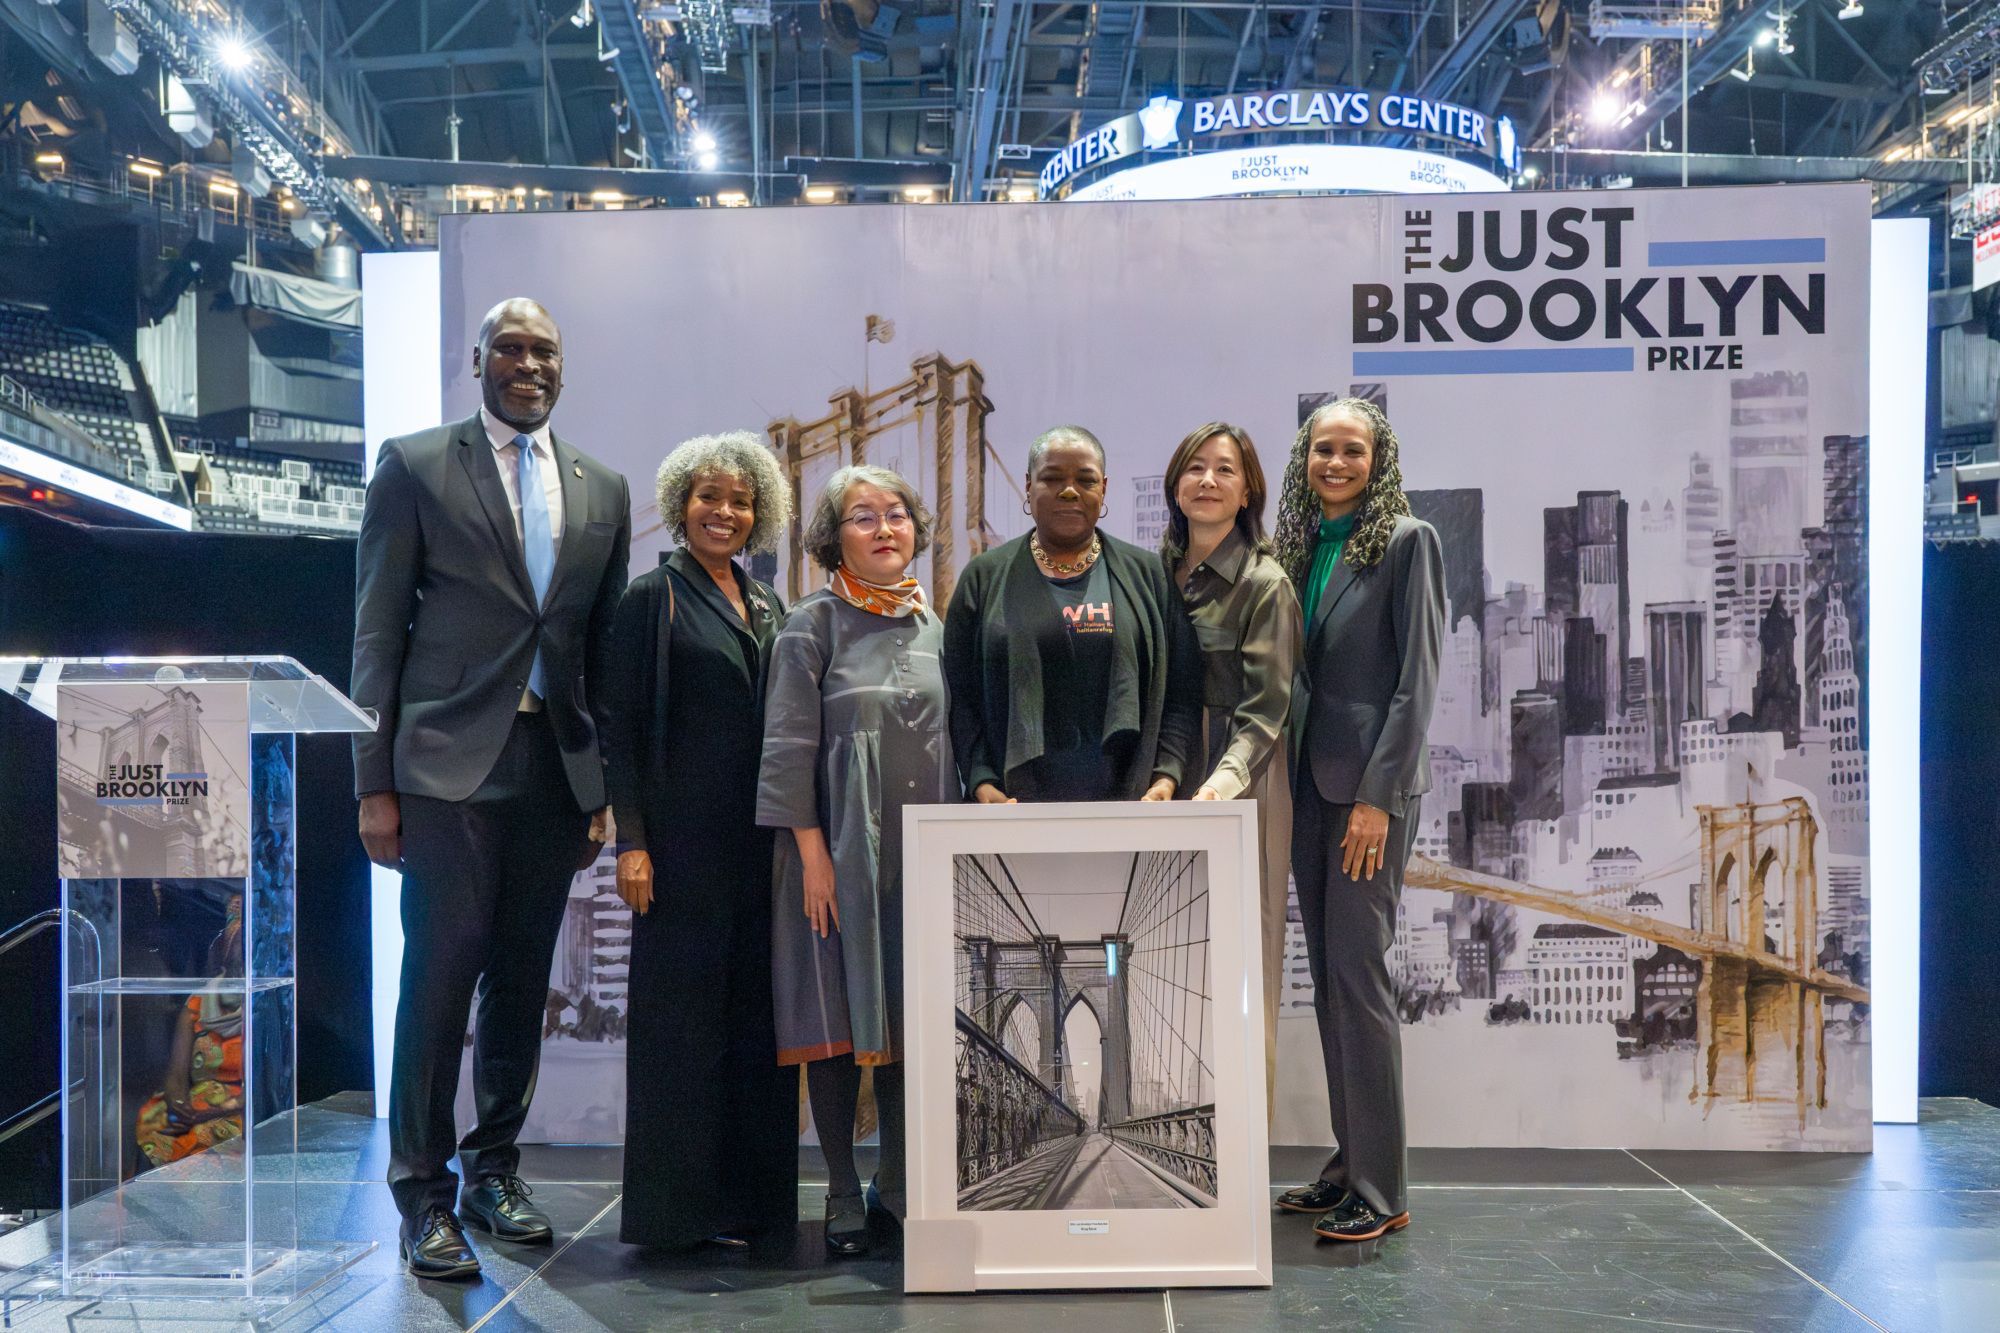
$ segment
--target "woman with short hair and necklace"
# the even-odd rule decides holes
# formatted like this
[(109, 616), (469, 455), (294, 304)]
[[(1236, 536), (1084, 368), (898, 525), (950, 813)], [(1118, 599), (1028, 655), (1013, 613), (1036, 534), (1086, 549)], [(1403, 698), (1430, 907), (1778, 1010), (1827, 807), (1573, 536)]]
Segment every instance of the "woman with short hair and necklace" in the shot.
[(740, 431), (688, 440), (663, 461), (656, 480), (660, 515), (679, 547), (657, 568), (632, 581), (614, 619), (606, 735), (607, 777), (616, 820), (618, 893), (633, 910), (628, 1002), (627, 1110), (620, 1238), (628, 1244), (678, 1248), (710, 1242), (735, 1250), (760, 1241), (788, 1253), (796, 1233), (798, 1077), (778, 1062), (772, 1003), (772, 833), (756, 821), (766, 671), (785, 608), (773, 589), (749, 575), (737, 560), (745, 552), (772, 550), (791, 517), (790, 487), (761, 436)]
[(1218, 421), (1199, 426), (1182, 440), (1166, 468), (1163, 487), (1168, 519), (1161, 541), (1161, 559), (1186, 603), (1204, 658), (1202, 759), (1196, 770), (1206, 772), (1194, 799), (1254, 799), (1258, 806), (1267, 1115), (1275, 1114), (1276, 1037), (1286, 944), (1292, 810), (1283, 740), (1304, 636), (1297, 597), (1263, 532), (1266, 481), (1255, 447), (1243, 429)]
[[(949, 738), (947, 700), (939, 659), (943, 624), (908, 567), (931, 542), (931, 518), (911, 484), (888, 468), (858, 465), (839, 469), (823, 488), (802, 537), (802, 548), (830, 574), (828, 586), (797, 601), (774, 642), (756, 819), (780, 831), (774, 905), (774, 989), (779, 1063), (804, 1066), (813, 1117), (828, 1168), (824, 1244), (836, 1258), (866, 1251), (868, 1214), (904, 1216), (902, 807), (951, 803), (961, 798)], [(864, 1197), (852, 1152), (862, 1069), (872, 1069), (880, 1132), (880, 1171)]]
[(1107, 481), (1103, 445), (1081, 426), (1061, 426), (1043, 433), (1029, 448), (1024, 510), (1033, 520), (1032, 531), (971, 559), (960, 577), (946, 616), (944, 666), (951, 693), (951, 731), (956, 758), (967, 794), (980, 802), (1172, 799), (1197, 772), (1202, 665), (1188, 613), (1156, 555), (1100, 532)]
[(1394, 939), (1404, 868), (1414, 842), (1421, 795), (1431, 787), (1426, 735), (1435, 699), (1445, 618), (1441, 544), (1434, 528), (1413, 516), (1402, 488), (1398, 439), (1381, 409), (1365, 399), (1344, 398), (1317, 408), (1300, 429), (1281, 489), (1276, 555), (1300, 595), (1306, 627), (1305, 668), (1293, 707), (1297, 716), (1292, 860), (1323, 1051), (1335, 1152), (1315, 1181), (1281, 1195), (1280, 1209), (1320, 1214), (1314, 1232), (1324, 1239), (1355, 1242), (1375, 1239), (1409, 1224), (1399, 1015), (1385, 956)]

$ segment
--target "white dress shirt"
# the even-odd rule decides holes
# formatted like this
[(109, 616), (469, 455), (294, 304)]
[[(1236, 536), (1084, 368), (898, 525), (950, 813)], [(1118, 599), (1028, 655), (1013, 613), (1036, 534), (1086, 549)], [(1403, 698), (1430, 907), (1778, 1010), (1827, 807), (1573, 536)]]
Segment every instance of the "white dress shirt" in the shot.
[[(515, 438), (522, 433), (493, 415), (483, 404), (479, 413), (496, 456), (495, 461), (510, 503), (517, 539), (524, 540), (517, 453)], [(547, 504), (553, 548), (559, 553), (564, 523), (562, 479), (552, 448), (550, 428), (546, 421), (531, 435)], [(521, 712), (539, 712), (544, 702), (530, 690), (524, 690), (519, 706)]]
[[(517, 537), (523, 537), (521, 498), (518, 491), (518, 463), (514, 443), (516, 436), (523, 433), (497, 418), (483, 404), (480, 413), (485, 429), (496, 455), (496, 464), (509, 499)], [(550, 427), (546, 421), (531, 434), (547, 505), (554, 548), (559, 553), (564, 528), (563, 480), (553, 452)]]

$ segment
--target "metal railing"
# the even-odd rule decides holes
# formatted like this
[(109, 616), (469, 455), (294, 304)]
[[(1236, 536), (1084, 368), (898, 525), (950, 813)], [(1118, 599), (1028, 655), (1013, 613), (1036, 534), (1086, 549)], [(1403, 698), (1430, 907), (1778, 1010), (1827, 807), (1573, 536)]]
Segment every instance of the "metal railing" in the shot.
[(1211, 1199), (1217, 1194), (1217, 1170), (1215, 1136), (1215, 1108), (1213, 1103), (1121, 1122), (1110, 1127), (1109, 1132), (1116, 1142)]
[(1086, 1131), (1081, 1117), (1033, 1073), (984, 1032), (963, 1010), (956, 1013), (958, 1187), (961, 1191), (1022, 1162), (1060, 1140), (1078, 1137)]

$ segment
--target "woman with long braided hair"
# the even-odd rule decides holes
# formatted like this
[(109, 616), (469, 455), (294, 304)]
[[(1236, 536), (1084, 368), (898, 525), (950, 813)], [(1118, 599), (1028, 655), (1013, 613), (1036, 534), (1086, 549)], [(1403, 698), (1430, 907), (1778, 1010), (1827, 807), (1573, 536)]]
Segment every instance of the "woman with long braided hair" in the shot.
[(1323, 1051), (1336, 1150), (1316, 1181), (1280, 1196), (1280, 1209), (1320, 1214), (1315, 1234), (1331, 1240), (1368, 1241), (1408, 1225), (1399, 1019), (1384, 955), (1392, 943), (1404, 867), (1413, 843), (1419, 796), (1430, 788), (1426, 735), (1434, 703), (1445, 614), (1440, 541), (1433, 527), (1413, 517), (1401, 483), (1398, 439), (1381, 409), (1364, 399), (1344, 398), (1319, 407), (1302, 425), (1284, 478), (1276, 527), (1276, 555), (1298, 592), (1307, 628), (1302, 680), (1292, 699), (1295, 742), (1292, 860)]

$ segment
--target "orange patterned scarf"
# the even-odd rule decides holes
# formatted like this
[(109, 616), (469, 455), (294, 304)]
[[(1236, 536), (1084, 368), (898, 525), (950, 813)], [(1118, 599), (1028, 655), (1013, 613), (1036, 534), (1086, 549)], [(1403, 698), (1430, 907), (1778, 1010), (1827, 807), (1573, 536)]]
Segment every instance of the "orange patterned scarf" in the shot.
[(882, 586), (866, 582), (853, 575), (842, 566), (835, 569), (830, 576), (829, 588), (839, 598), (860, 609), (891, 618), (908, 617), (925, 605), (924, 593), (917, 579), (907, 578), (894, 585)]

